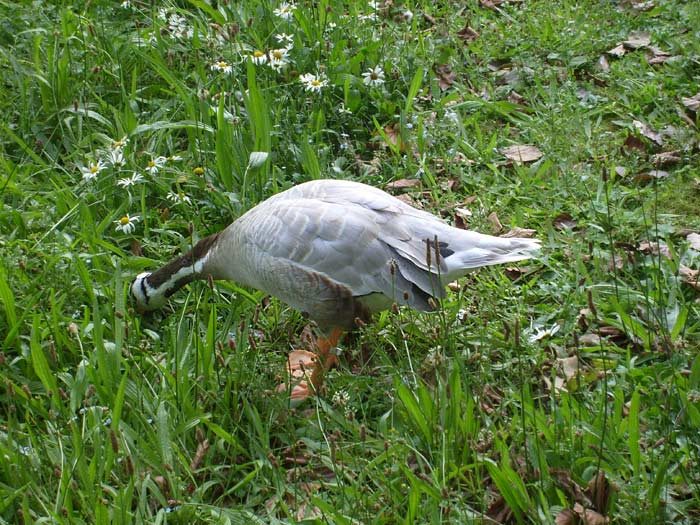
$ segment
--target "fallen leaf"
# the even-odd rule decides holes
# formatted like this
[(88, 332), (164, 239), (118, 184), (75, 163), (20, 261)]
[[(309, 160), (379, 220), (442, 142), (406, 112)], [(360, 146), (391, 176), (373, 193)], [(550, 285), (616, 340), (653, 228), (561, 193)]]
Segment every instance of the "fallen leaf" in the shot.
[(322, 516), (321, 510), (317, 507), (313, 506), (306, 502), (302, 502), (297, 509), (296, 518), (298, 522), (309, 520), (314, 520), (314, 521)]
[(591, 347), (600, 346), (601, 342), (601, 336), (597, 334), (589, 333), (581, 335), (578, 339), (580, 344), (585, 347)]
[(672, 165), (679, 163), (682, 159), (680, 155), (680, 151), (675, 150), (673, 151), (663, 152), (652, 155), (651, 160), (650, 158), (652, 164), (657, 167), (664, 167)]
[(434, 66), (434, 71), (438, 79), (438, 85), (442, 91), (449, 89), (453, 85), (455, 81), (456, 76), (451, 70), (450, 66), (446, 64), (441, 65)]
[(647, 183), (655, 179), (663, 179), (668, 177), (669, 173), (665, 171), (661, 170), (651, 170), (647, 172), (640, 173), (634, 176), (633, 181), (640, 183)]
[(646, 254), (657, 255), (661, 254), (663, 256), (669, 259), (671, 258), (671, 254), (668, 246), (664, 243), (645, 241), (641, 241), (637, 247), (639, 251)]
[[(295, 408), (312, 395), (312, 392), (307, 381), (303, 380), (292, 386), (290, 391), (289, 402), (291, 408)], [(285, 392), (289, 390), (286, 384), (282, 383), (276, 388), (277, 392)]]
[(572, 217), (569, 213), (563, 212), (558, 215), (553, 221), (553, 227), (558, 230), (571, 229), (575, 229), (578, 225), (576, 221)]
[(697, 113), (700, 109), (700, 93), (690, 97), (682, 97), (682, 102), (684, 106), (692, 112)]
[(507, 158), (519, 164), (523, 163), (536, 161), (544, 155), (537, 147), (530, 145), (514, 145), (502, 149), (501, 152)]
[(532, 229), (528, 229), (516, 227), (503, 234), (499, 237), (508, 238), (518, 237), (523, 238), (531, 238), (535, 236), (536, 230)]
[(480, 0), (480, 5), (485, 8), (494, 10), (499, 6), (503, 4), (507, 0)]
[(575, 513), (570, 509), (564, 509), (558, 513), (555, 519), (555, 525), (578, 525), (578, 519)]
[(579, 517), (585, 525), (606, 525), (609, 520), (604, 516), (593, 510), (585, 508), (578, 503), (576, 503), (573, 510)]
[(649, 48), (650, 53), (648, 53), (646, 57), (647, 63), (651, 65), (662, 64), (671, 58), (671, 54), (653, 46)]
[(317, 355), (312, 352), (304, 350), (294, 350), (289, 353), (287, 363), (287, 373), (294, 378), (301, 378), (308, 374), (310, 374), (317, 360)]
[(480, 37), (479, 33), (472, 28), (467, 23), (462, 29), (457, 32), (457, 35), (466, 43), (472, 42)]
[(396, 196), (397, 199), (417, 209), (421, 209), (423, 208), (422, 204), (411, 197), (411, 195), (406, 193), (404, 193)]
[(687, 235), (686, 239), (689, 243), (689, 244), (692, 249), (700, 251), (700, 234), (696, 233), (691, 233)]
[(417, 179), (398, 179), (387, 184), (385, 187), (390, 190), (395, 190), (411, 188), (419, 187), (421, 185), (421, 181)]
[(625, 55), (627, 51), (626, 50), (624, 45), (622, 44), (618, 44), (617, 46), (607, 52), (607, 54), (615, 57), (619, 58)]
[(591, 506), (592, 502), (586, 494), (584, 490), (576, 481), (571, 478), (571, 474), (568, 470), (562, 469), (550, 469), (549, 473), (561, 488), (576, 502), (583, 505)]
[(638, 137), (634, 135), (628, 135), (623, 145), (624, 146), (623, 151), (628, 150), (636, 150), (642, 152), (646, 152), (646, 146), (642, 140)]
[(630, 7), (634, 10), (639, 11), (644, 11), (652, 9), (655, 5), (655, 2), (652, 0), (624, 0), (619, 3), (623, 6)]
[(524, 97), (514, 90), (512, 90), (509, 94), (507, 100), (512, 103), (514, 104), (523, 105), (528, 105), (526, 104), (526, 100)]
[(493, 230), (497, 233), (501, 231), (502, 231), (503, 227), (496, 213), (492, 211), (492, 213), (488, 215), (487, 220), (491, 223), (492, 227)]
[(398, 124), (384, 126), (383, 130), (385, 139), (387, 143), (395, 147), (400, 144), (400, 151), (405, 152), (405, 143), (401, 139), (399, 128)]
[(605, 55), (601, 55), (598, 60), (597, 65), (597, 66), (600, 70), (604, 72), (608, 72), (610, 70), (610, 66), (608, 61)]
[(633, 50), (643, 47), (649, 46), (651, 39), (651, 34), (648, 32), (641, 31), (637, 32), (632, 32), (627, 40), (623, 41), (622, 44), (625, 48)]
[(659, 145), (663, 145), (663, 140), (660, 134), (655, 131), (647, 125), (640, 121), (634, 119), (633, 126), (638, 130), (640, 134)]
[(700, 291), (700, 270), (692, 269), (686, 266), (681, 264), (679, 267), (679, 275), (683, 283), (688, 285), (694, 288), (695, 290)]
[(589, 496), (593, 503), (595, 510), (603, 514), (607, 512), (608, 505), (612, 489), (611, 485), (607, 479), (604, 470), (598, 470), (597, 474), (590, 480), (586, 488), (586, 492)]
[(131, 250), (133, 255), (139, 257), (143, 255), (142, 249), (140, 244), (137, 239), (132, 239), (131, 244)]
[(557, 369), (561, 371), (566, 381), (568, 381), (576, 377), (579, 371), (579, 364), (577, 355), (565, 358), (557, 358)]
[(498, 496), (489, 506), (486, 513), (488, 517), (498, 524), (508, 523), (513, 516), (513, 512), (504, 498), (499, 494)]

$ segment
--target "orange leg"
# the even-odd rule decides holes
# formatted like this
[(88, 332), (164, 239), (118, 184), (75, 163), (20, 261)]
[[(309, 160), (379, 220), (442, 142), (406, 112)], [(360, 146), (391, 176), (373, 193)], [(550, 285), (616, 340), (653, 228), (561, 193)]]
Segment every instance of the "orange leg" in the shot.
[(317, 347), (317, 354), (318, 358), (314, 364), (310, 379), (313, 387), (317, 392), (323, 386), (325, 374), (331, 368), (338, 365), (338, 357), (330, 351), (336, 347), (342, 334), (341, 328), (334, 328), (328, 338), (319, 338), (316, 343)]

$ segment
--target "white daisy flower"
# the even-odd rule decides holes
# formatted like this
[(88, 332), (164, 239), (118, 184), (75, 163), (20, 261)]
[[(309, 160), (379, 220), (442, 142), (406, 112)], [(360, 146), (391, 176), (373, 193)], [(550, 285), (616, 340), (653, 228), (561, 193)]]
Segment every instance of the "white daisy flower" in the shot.
[(178, 155), (172, 155), (166, 158), (167, 161), (181, 161), (182, 159), (182, 157)]
[(328, 86), (328, 80), (322, 72), (316, 75), (308, 73), (300, 76), (299, 78), (302, 83), (307, 91), (316, 92), (320, 92), (322, 88)]
[(287, 66), (289, 62), (288, 57), (288, 48), (281, 48), (270, 51), (270, 60), (269, 64), (272, 69), (279, 71), (283, 69)]
[(263, 65), (267, 63), (268, 59), (267, 54), (262, 51), (258, 50), (255, 50), (250, 56), (251, 59), (254, 64), (259, 65)]
[(377, 87), (382, 85), (385, 81), (385, 75), (383, 69), (379, 66), (370, 69), (362, 74), (364, 84), (371, 87)]
[(121, 7), (127, 9), (131, 7), (131, 4), (129, 0), (125, 0), (120, 3)]
[(135, 185), (144, 181), (144, 177), (138, 173), (133, 173), (133, 175), (129, 177), (122, 178), (117, 181), (117, 184), (122, 187), (127, 188)]
[(288, 48), (293, 46), (294, 36), (286, 33), (281, 33), (274, 36), (277, 42)]
[(534, 332), (529, 337), (530, 343), (539, 341), (549, 337), (551, 337), (560, 331), (561, 327), (558, 323), (554, 323), (551, 327), (547, 329), (543, 329), (542, 327), (536, 327)]
[(108, 152), (108, 156), (107, 160), (111, 166), (118, 169), (125, 165), (125, 160), (123, 152), (121, 149), (113, 149)]
[(113, 141), (111, 145), (111, 149), (114, 150), (121, 150), (128, 144), (129, 140), (126, 135), (120, 139)]
[(279, 17), (283, 19), (287, 20), (293, 17), (293, 13), (296, 8), (296, 4), (285, 2), (283, 2), (278, 8), (274, 10), (274, 14)]
[(92, 162), (86, 166), (80, 166), (79, 168), (82, 175), (82, 179), (85, 181), (89, 181), (94, 180), (97, 176), (105, 167), (104, 163), (101, 160), (96, 162)]
[(145, 169), (151, 176), (157, 174), (159, 169), (164, 166), (167, 160), (166, 157), (160, 156), (153, 159), (151, 159), (148, 163)]
[(136, 227), (136, 223), (140, 220), (139, 216), (135, 216), (131, 217), (128, 213), (118, 220), (114, 221), (116, 225), (115, 229), (124, 233), (129, 234), (134, 231)]
[(167, 199), (171, 201), (175, 205), (183, 203), (187, 204), (191, 204), (191, 198), (182, 191), (176, 192), (170, 191), (166, 196)]
[(211, 65), (211, 70), (214, 71), (218, 71), (222, 72), (227, 75), (232, 73), (232, 66), (228, 63), (225, 61), (221, 60)]

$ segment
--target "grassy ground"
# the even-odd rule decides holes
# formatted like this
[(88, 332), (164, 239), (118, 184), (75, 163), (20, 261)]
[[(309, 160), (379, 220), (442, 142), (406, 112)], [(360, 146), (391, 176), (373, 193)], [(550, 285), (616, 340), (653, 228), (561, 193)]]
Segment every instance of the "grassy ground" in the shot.
[[(700, 325), (697, 274), (700, 264), (699, 113), (691, 98), (700, 92), (700, 3), (688, 1), (391, 2), (254, 2), (41, 1), (23, 4), (2, 0), (0, 4), (0, 232), (0, 522), (5, 523), (592, 523), (697, 523), (700, 519)], [(384, 312), (344, 345), (340, 368), (328, 375), (326, 395), (290, 410), (285, 393), (277, 393), (288, 351), (303, 344), (305, 320), (281, 303), (230, 283), (190, 285), (161, 313), (142, 317), (131, 308), (127, 285), (139, 271), (156, 267), (269, 195), (306, 179), (322, 177), (357, 179), (387, 189), (395, 181), (417, 205), (490, 234), (526, 227), (544, 242), (541, 257), (517, 268), (487, 268), (464, 280), (435, 315)], [(533, 160), (519, 164), (507, 147), (533, 145)]]

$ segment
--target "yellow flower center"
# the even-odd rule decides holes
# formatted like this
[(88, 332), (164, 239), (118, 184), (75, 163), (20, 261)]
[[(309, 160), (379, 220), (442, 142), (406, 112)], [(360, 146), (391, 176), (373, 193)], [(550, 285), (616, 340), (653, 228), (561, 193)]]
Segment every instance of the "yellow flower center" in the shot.
[(283, 57), (284, 56), (282, 52), (277, 50), (272, 52), (273, 56), (273, 57), (278, 60), (281, 60)]
[(222, 61), (223, 62), (218, 62), (218, 67), (221, 69), (227, 68), (228, 66), (228, 64), (227, 63)]
[(262, 51), (256, 50), (253, 54), (254, 57), (256, 58), (260, 58), (264, 56), (264, 53)]
[(127, 216), (123, 216), (119, 221), (122, 226), (128, 225), (131, 221), (129, 217)]
[(97, 166), (96, 165), (92, 165), (90, 168), (90, 170), (91, 174), (95, 174), (99, 171)]
[(148, 162), (148, 167), (151, 168), (155, 167), (156, 165), (154, 161), (152, 160)]
[(321, 82), (317, 79), (315, 79), (311, 81), (311, 85), (315, 87), (319, 87), (321, 84)]
[(193, 170), (194, 174), (198, 175), (202, 175), (204, 173), (204, 169), (201, 167), (195, 167)]

